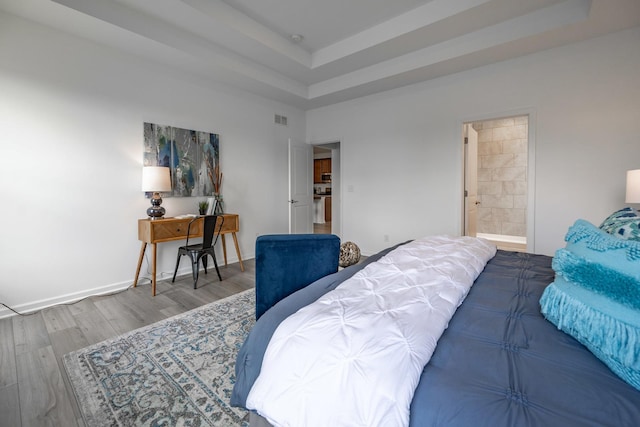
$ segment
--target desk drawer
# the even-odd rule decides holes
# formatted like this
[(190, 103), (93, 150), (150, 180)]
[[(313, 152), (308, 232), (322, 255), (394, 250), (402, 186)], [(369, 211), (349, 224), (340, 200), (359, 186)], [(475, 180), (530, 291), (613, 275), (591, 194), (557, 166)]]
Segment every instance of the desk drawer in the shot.
[[(141, 219), (138, 222), (138, 240), (148, 243), (152, 243), (184, 239), (186, 238), (189, 225), (193, 218), (165, 218), (157, 220)], [(238, 214), (223, 214), (224, 220), (221, 233), (234, 233), (239, 231), (239, 218)], [(201, 237), (203, 232), (203, 218), (197, 218), (191, 225), (190, 237)]]
[(224, 222), (220, 233), (239, 232), (239, 216), (236, 214), (224, 214)]
[[(189, 227), (189, 221), (185, 222), (171, 223), (160, 223), (152, 225), (152, 240), (164, 240), (185, 238), (187, 235), (187, 231)], [(203, 221), (195, 221), (191, 224), (190, 233), (191, 236), (202, 235), (202, 230), (201, 225)]]
[[(177, 219), (157, 220), (150, 221), (148, 220), (139, 220), (139, 240), (150, 243), (165, 241), (185, 239), (187, 235), (189, 224), (192, 220), (191, 218), (175, 220)], [(191, 225), (190, 236), (202, 236), (202, 219), (194, 221)]]

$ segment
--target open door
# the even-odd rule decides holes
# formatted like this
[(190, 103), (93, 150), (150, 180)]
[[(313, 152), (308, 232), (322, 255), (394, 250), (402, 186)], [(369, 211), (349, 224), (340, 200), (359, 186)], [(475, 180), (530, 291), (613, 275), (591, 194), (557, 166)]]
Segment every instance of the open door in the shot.
[(294, 141), (289, 138), (289, 233), (294, 234), (313, 233), (312, 213), (313, 203), (312, 185), (313, 167), (313, 154), (311, 145)]
[(477, 199), (478, 140), (478, 134), (470, 124), (464, 124), (464, 177), (465, 184), (464, 193), (465, 206), (464, 217), (464, 235), (475, 237), (477, 230), (477, 205), (481, 203)]

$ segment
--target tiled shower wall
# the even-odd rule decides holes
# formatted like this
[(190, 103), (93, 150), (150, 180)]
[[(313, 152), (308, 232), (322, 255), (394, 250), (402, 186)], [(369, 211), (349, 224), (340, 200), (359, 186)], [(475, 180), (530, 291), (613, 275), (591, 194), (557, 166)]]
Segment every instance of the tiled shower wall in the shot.
[(527, 183), (528, 123), (528, 116), (507, 118), (472, 123), (473, 127), (478, 133), (478, 200), (480, 204), (478, 208), (478, 214), (477, 233), (483, 233), (526, 237)]

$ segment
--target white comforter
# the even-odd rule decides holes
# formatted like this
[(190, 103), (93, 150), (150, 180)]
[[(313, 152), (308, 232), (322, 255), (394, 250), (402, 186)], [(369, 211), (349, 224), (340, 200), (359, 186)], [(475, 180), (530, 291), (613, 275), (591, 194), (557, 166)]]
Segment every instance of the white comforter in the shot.
[(495, 255), (496, 247), (484, 240), (467, 237), (447, 237), (440, 236), (420, 239), (399, 247), (375, 263), (371, 264), (314, 303), (303, 308), (280, 324), (273, 336), (265, 354), (260, 374), (247, 399), (247, 408), (255, 410), (275, 426), (305, 427), (318, 426), (407, 426), (409, 422), (409, 407), (422, 371), (432, 354), (439, 338), (485, 265)]

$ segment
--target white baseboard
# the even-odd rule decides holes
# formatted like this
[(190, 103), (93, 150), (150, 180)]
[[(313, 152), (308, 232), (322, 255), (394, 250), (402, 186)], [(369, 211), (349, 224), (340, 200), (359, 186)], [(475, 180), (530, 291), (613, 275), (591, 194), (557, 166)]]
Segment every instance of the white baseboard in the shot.
[[(60, 304), (76, 302), (82, 299), (90, 296), (106, 294), (125, 289), (131, 285), (131, 281), (128, 281), (82, 291), (63, 295), (51, 298), (39, 300), (13, 306), (12, 308), (22, 314), (27, 314), (53, 306)], [(0, 307), (0, 319), (16, 315), (14, 312), (4, 307)]]
[[(107, 294), (125, 289), (132, 285), (132, 280), (124, 282), (116, 283), (100, 287), (67, 294), (51, 298), (39, 300), (12, 306), (12, 308), (22, 314), (27, 314), (60, 304), (64, 304), (76, 302), (87, 297)], [(187, 275), (191, 275), (192, 271), (189, 262), (183, 262), (177, 273), (177, 277)], [(3, 306), (0, 306), (0, 319), (17, 315), (12, 311)], [(156, 274), (156, 281), (164, 280), (173, 276), (173, 271), (169, 272), (158, 271)], [(143, 285), (149, 285), (151, 280), (150, 277), (140, 275), (138, 282), (138, 286)], [(237, 261), (237, 257), (235, 260), (229, 256), (228, 260), (229, 264)], [(224, 259), (222, 262), (218, 261), (219, 268), (224, 266)], [(209, 267), (216, 270), (211, 261)]]

